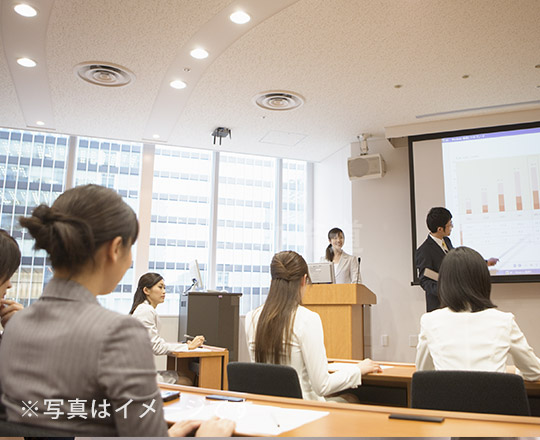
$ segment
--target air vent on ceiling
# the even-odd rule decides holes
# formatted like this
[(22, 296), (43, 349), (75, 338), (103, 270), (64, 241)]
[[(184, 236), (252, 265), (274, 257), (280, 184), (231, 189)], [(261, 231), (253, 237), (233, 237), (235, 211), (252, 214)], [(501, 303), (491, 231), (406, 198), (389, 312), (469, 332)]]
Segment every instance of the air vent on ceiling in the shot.
[(135, 79), (135, 75), (130, 71), (124, 67), (110, 63), (92, 62), (84, 62), (75, 66), (75, 73), (83, 80), (96, 85), (108, 87), (117, 87), (124, 86), (130, 83)]
[(256, 95), (253, 99), (255, 104), (262, 108), (269, 110), (278, 111), (290, 110), (295, 109), (303, 105), (304, 101), (303, 97), (295, 93), (287, 91), (268, 91)]

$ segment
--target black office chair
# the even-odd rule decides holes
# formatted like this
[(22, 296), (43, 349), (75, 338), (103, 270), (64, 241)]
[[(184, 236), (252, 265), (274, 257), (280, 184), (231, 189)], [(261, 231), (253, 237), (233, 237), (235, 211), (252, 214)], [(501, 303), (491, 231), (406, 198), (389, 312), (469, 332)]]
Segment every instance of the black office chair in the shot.
[(302, 392), (297, 373), (295, 369), (289, 366), (261, 363), (232, 362), (228, 364), (227, 369), (229, 390), (250, 393), (285, 397), (302, 398)]
[(476, 371), (420, 371), (413, 374), (411, 394), (413, 408), (484, 413), (530, 416), (530, 410), (528, 400), (522, 377), (514, 374)]
[(73, 436), (69, 436), (64, 432), (53, 429), (41, 427), (37, 426), (5, 421), (0, 421), (0, 436), (13, 437), (31, 437), (35, 438), (40, 437), (52, 439), (73, 439)]

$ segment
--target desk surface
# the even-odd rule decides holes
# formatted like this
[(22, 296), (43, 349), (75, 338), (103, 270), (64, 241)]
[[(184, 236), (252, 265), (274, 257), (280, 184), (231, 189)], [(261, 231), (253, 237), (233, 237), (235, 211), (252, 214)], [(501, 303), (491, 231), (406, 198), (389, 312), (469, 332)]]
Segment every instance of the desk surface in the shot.
[[(356, 437), (385, 436), (416, 437), (465, 436), (469, 437), (480, 436), (512, 437), (516, 436), (531, 437), (540, 436), (540, 418), (438, 411), (363, 405), (305, 401), (306, 400), (265, 396), (174, 385), (162, 385), (162, 389), (173, 389), (194, 394), (221, 394), (242, 397), (251, 402), (263, 405), (270, 405), (288, 408), (328, 411), (329, 415), (281, 435), (288, 437), (317, 437), (352, 436)], [(397, 414), (442, 416), (445, 420), (441, 423), (389, 419), (388, 415)]]
[[(363, 383), (376, 385), (389, 382), (398, 383), (410, 384), (413, 375), (416, 370), (414, 363), (404, 363), (392, 362), (378, 361), (378, 363), (384, 366), (391, 366), (392, 368), (385, 369), (380, 373), (372, 373), (362, 377)], [(525, 387), (529, 396), (540, 396), (540, 381), (524, 381)], [(359, 361), (336, 359), (329, 359), (329, 362), (351, 363), (355, 363)], [(508, 366), (506, 370), (510, 373), (515, 373), (515, 367)]]
[(210, 351), (200, 351), (194, 350), (174, 352), (168, 356), (179, 358), (193, 358), (224, 356), (228, 355), (228, 350), (224, 348), (205, 345), (200, 347), (206, 349)]
[[(229, 351), (224, 348), (205, 345), (201, 347), (210, 351), (202, 351), (192, 350), (172, 353), (167, 356), (167, 369), (177, 371), (182, 376), (186, 376), (194, 380), (197, 375), (199, 386), (207, 388), (224, 389), (228, 389), (227, 366), (229, 359)], [(191, 367), (190, 359), (198, 358), (197, 370), (193, 370)]]

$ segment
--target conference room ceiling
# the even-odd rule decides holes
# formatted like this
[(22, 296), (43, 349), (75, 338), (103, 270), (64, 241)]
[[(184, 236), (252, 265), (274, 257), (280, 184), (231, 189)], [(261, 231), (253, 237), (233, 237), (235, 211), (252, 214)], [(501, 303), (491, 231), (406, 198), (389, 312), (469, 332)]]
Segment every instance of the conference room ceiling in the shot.
[[(0, 63), (0, 127), (45, 129), (61, 133), (249, 153), (314, 161), (320, 161), (367, 133), (383, 138), (385, 127), (427, 121), (540, 107), (540, 1), (536, 0), (237, 0), (27, 0), (39, 12), (35, 18), (24, 18), (13, 12), (14, 5), (23, 1), (1, 0), (0, 20), (3, 51)], [(124, 67), (134, 75), (130, 84), (120, 87), (95, 86), (76, 76), (75, 68), (83, 62), (103, 63)], [(299, 108), (287, 111), (264, 110), (253, 102), (258, 93), (276, 90), (294, 92), (305, 101)], [(230, 13), (241, 9), (251, 14), (251, 21), (243, 26), (229, 22)], [(230, 128), (233, 136), (213, 144), (212, 132), (218, 126)], [(204, 60), (193, 59), (188, 52), (202, 46), (210, 55)], [(37, 67), (21, 67), (15, 62), (18, 57), (35, 58)], [(183, 80), (188, 86), (178, 91), (168, 85), (173, 78)], [(43, 128), (36, 127), (37, 120), (43, 121)]]

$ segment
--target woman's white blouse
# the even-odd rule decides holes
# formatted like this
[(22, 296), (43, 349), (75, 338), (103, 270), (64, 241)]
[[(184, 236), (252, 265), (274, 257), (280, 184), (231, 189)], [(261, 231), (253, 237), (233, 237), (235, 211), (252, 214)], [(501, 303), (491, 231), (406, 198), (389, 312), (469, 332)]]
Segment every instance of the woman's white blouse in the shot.
[[(315, 400), (325, 400), (322, 396), (326, 396), (346, 389), (358, 387), (361, 383), (361, 371), (357, 365), (350, 365), (331, 374), (328, 371), (328, 363), (325, 350), (322, 323), (318, 314), (302, 306), (298, 306), (293, 328), (291, 344), (291, 359), (283, 364), (292, 366), (297, 372), (303, 393), (304, 399)], [(246, 333), (251, 361), (255, 363), (255, 333), (262, 306), (246, 314)]]
[(421, 318), (421, 327), (417, 349), (416, 364), (418, 370), (468, 370), (506, 372), (506, 367), (508, 355), (512, 356), (515, 365), (526, 380), (540, 380), (540, 360), (535, 354), (518, 326), (512, 313), (503, 312), (492, 308), (477, 312), (454, 312), (447, 307), (424, 314)]
[(151, 340), (152, 348), (154, 355), (164, 355), (169, 354), (175, 351), (185, 350), (187, 348), (187, 344), (177, 343), (168, 343), (160, 336), (159, 332), (161, 327), (158, 315), (154, 307), (153, 307), (146, 301), (137, 306), (137, 307), (132, 315), (141, 322), (147, 329)]

